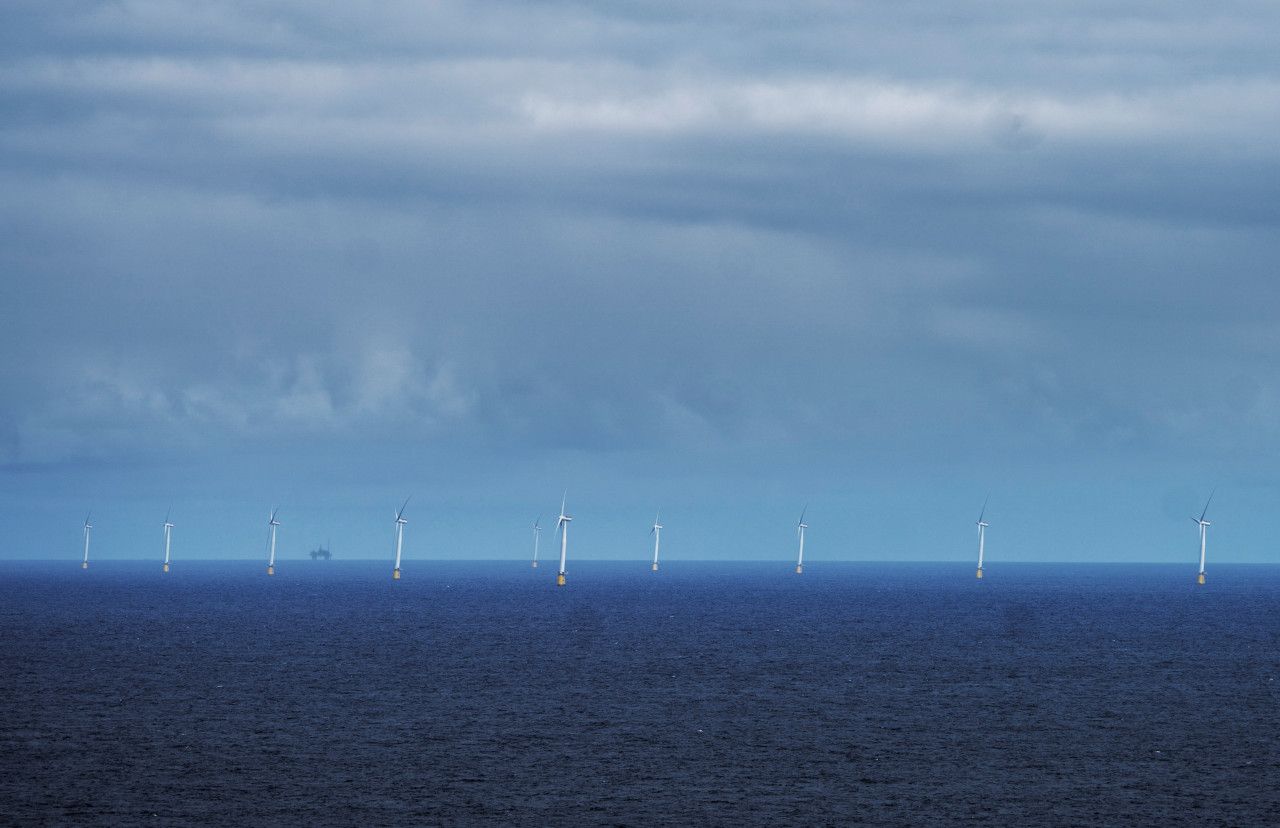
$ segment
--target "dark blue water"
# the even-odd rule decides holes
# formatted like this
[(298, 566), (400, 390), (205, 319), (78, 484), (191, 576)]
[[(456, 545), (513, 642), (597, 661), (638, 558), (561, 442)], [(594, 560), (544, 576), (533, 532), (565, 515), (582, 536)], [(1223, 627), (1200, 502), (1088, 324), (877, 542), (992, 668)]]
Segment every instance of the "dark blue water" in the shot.
[(393, 583), (387, 564), (283, 561), (272, 579), (258, 563), (178, 563), (167, 576), (153, 563), (0, 564), (0, 822), (17, 825), (518, 825), (1259, 825), (1280, 823), (1280, 567), (1219, 566), (1201, 588), (1187, 566), (992, 566), (981, 582), (963, 565), (812, 564), (798, 577), (787, 564), (749, 564), (575, 564), (565, 588), (554, 587), (554, 570), (520, 563), (417, 563)]

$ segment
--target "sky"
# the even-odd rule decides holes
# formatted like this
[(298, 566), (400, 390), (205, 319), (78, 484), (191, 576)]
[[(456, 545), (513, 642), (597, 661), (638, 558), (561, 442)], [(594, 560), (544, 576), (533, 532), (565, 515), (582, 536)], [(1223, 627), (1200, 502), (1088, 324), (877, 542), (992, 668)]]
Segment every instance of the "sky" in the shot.
[(1256, 2), (665, 2), (7, 0), (0, 17), (0, 557), (79, 562), (84, 518), (92, 510), (92, 559), (162, 557), (164, 514), (173, 515), (173, 558), (265, 558), (268, 510), (280, 507), (278, 558), (290, 561), (327, 541), (337, 558), (393, 558), (393, 513), (406, 497), (405, 570), (449, 558), (527, 559), (540, 515), (545, 557), (563, 495), (571, 516), (570, 557), (646, 560), (659, 509), (664, 559), (794, 561), (798, 515), (807, 507), (806, 561), (976, 559), (976, 518), (988, 496), (986, 561), (1197, 561), (1196, 517), (1213, 491), (1208, 561), (1280, 564), (1280, 56), (1280, 5)]

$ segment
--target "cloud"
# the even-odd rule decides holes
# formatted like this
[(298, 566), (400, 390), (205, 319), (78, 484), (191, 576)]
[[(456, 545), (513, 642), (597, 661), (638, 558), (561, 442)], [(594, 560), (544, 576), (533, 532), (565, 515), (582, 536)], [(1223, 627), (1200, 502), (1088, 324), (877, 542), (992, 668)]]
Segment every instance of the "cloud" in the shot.
[[(122, 457), (160, 436), (185, 447), (290, 434), (357, 441), (404, 429), (429, 440), (652, 448), (881, 442), (909, 449), (971, 430), (1014, 435), (1019, 444), (1176, 443), (1211, 421), (1212, 406), (1184, 400), (1174, 382), (1187, 369), (1248, 360), (1260, 402), (1275, 396), (1260, 367), (1273, 342), (1224, 334), (1268, 315), (1280, 81), (1256, 56), (1267, 45), (1238, 7), (1196, 19), (1096, 5), (1029, 10), (1009, 3), (949, 16), (932, 7), (737, 4), (720, 7), (548, 4), (206, 4), (198, 10), (156, 0), (80, 7), (63, 16), (24, 4), (0, 80), (0, 263), (6, 270), (5, 438), (20, 459), (61, 458), (113, 445)], [(1280, 437), (1239, 410), (1227, 421), (1259, 425), (1257, 444)], [(1209, 313), (1215, 327), (1187, 335), (1187, 325)], [(991, 402), (970, 390), (986, 382)]]

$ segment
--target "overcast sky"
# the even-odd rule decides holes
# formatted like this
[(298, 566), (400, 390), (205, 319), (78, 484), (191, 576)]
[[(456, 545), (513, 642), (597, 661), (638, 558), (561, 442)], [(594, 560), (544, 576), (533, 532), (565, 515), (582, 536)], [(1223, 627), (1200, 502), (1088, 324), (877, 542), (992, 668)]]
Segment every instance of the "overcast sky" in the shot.
[(174, 510), (174, 557), (264, 557), (267, 510), (281, 506), (280, 557), (299, 557), (328, 538), (339, 557), (391, 557), (392, 512), (407, 495), (406, 569), (440, 558), (526, 558), (539, 512), (551, 526), (567, 488), (573, 557), (646, 557), (654, 511), (662, 508), (667, 557), (793, 559), (797, 516), (809, 504), (806, 560), (969, 560), (977, 555), (973, 520), (989, 492), (987, 560), (1196, 560), (1196, 515), (1215, 486), (1208, 560), (1280, 562), (1280, 6), (1266, 2), (594, 2), (210, 2), (8, 0), (0, 12), (0, 536), (3, 557), (79, 560), (84, 513), (93, 508), (96, 555), (129, 559), (161, 555), (164, 511)]

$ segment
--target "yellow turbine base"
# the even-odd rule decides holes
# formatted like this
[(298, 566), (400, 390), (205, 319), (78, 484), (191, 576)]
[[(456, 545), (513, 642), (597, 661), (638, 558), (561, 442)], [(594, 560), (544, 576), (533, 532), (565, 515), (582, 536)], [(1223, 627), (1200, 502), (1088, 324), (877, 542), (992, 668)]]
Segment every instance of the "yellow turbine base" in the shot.
[(87, 569), (87, 561), (84, 561), (82, 565), (82, 569)]
[(565, 573), (559, 573), (557, 577), (557, 585), (561, 586), (565, 585)]
[(655, 562), (652, 567), (655, 572), (658, 568), (658, 564)]
[(165, 563), (167, 564), (164, 564), (164, 571), (167, 572), (169, 571), (169, 564)]
[(982, 568), (978, 568), (976, 577), (980, 579), (983, 577), (983, 572)]
[(537, 562), (535, 561), (532, 562), (532, 567), (535, 568), (537, 567)]
[(796, 571), (797, 575), (802, 573), (802, 567), (801, 565), (797, 565)]
[(400, 570), (395, 568), (393, 578), (398, 580), (401, 577)]
[(274, 573), (274, 567), (269, 565), (268, 570), (268, 575), (273, 575)]
[(1205, 582), (1205, 577), (1204, 573), (1200, 573), (1198, 577), (1198, 583), (1200, 584), (1204, 584)]

